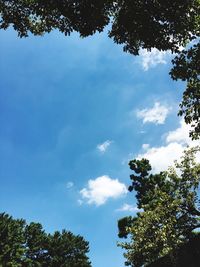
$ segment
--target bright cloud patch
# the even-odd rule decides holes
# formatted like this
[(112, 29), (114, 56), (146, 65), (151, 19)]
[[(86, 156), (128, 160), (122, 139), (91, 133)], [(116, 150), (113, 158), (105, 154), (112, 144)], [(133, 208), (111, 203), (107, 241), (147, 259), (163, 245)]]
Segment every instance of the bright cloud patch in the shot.
[(109, 146), (111, 145), (112, 141), (108, 140), (107, 139), (104, 143), (100, 144), (97, 145), (97, 149), (102, 153), (105, 153)]
[(157, 66), (159, 64), (165, 64), (167, 63), (166, 59), (168, 54), (168, 52), (164, 51), (160, 51), (155, 48), (153, 48), (149, 53), (146, 49), (142, 49), (140, 52), (142, 68), (146, 71), (150, 68)]
[[(189, 137), (189, 132), (190, 126), (186, 125), (182, 119), (180, 122), (180, 127), (173, 131), (171, 131), (166, 134), (165, 141), (165, 145), (164, 145), (160, 147), (151, 147), (145, 146), (145, 152), (141, 154), (139, 154), (137, 158), (142, 159), (140, 158), (145, 158), (149, 159), (152, 166), (154, 172), (159, 172), (165, 170), (171, 165), (173, 165), (174, 160), (176, 160), (180, 158), (182, 154), (184, 149), (189, 145), (190, 146), (194, 146), (199, 144), (200, 143), (196, 141), (192, 141)], [(144, 145), (143, 148), (144, 150)]]
[(139, 212), (140, 211), (136, 206), (130, 205), (126, 203), (124, 204), (123, 205), (123, 206), (115, 211), (123, 212), (127, 212), (125, 211), (132, 212)]
[(180, 122), (180, 127), (173, 131), (171, 131), (167, 134), (166, 141), (167, 143), (176, 142), (189, 145), (193, 143), (194, 143), (189, 136), (189, 132), (191, 129), (190, 125), (185, 124), (184, 120), (182, 119)]
[(140, 110), (137, 111), (137, 117), (143, 120), (143, 123), (147, 123), (148, 122), (158, 124), (163, 124), (165, 121), (168, 114), (170, 110), (171, 109), (167, 107), (163, 105), (162, 105), (158, 102), (156, 102), (153, 107), (148, 109), (148, 108)]
[(88, 204), (95, 204), (98, 206), (104, 204), (105, 204), (108, 199), (116, 199), (126, 194), (127, 192), (126, 186), (117, 179), (113, 179), (106, 175), (98, 177), (97, 178), (93, 180), (89, 180), (88, 183), (87, 188), (83, 188), (80, 192), (82, 199), (86, 200)]
[(165, 146), (157, 147), (151, 147), (143, 154), (139, 154), (138, 157), (139, 159), (144, 158), (145, 158), (149, 159), (152, 166), (154, 172), (159, 172), (165, 170), (170, 166), (173, 165), (174, 160), (179, 159), (183, 151), (183, 147), (181, 144), (174, 142), (175, 143), (171, 143)]

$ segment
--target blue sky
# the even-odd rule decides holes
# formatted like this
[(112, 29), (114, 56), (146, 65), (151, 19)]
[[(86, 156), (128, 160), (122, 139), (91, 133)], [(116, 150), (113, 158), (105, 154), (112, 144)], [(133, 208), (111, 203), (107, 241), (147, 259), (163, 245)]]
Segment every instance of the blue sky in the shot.
[(76, 234), (82, 234), (90, 243), (90, 257), (93, 267), (117, 267), (124, 266), (123, 251), (116, 246), (117, 239), (117, 220), (122, 217), (136, 213), (135, 195), (127, 192), (130, 173), (127, 162), (132, 158), (145, 156), (150, 159), (155, 172), (165, 168), (176, 158), (180, 156), (183, 149), (191, 142), (188, 137), (188, 128), (177, 115), (178, 105), (181, 99), (184, 83), (170, 81), (169, 75), (171, 54), (154, 50), (150, 53), (143, 51), (138, 58), (122, 52), (122, 47), (115, 45), (104, 33), (82, 40), (75, 33), (70, 37), (66, 37), (56, 32), (40, 37), (30, 37), (26, 39), (18, 39), (16, 34), (12, 29), (0, 32), (0, 47), (1, 51), (0, 62), (0, 156), (0, 210), (19, 218), (42, 223), (46, 231), (51, 232), (65, 228)]

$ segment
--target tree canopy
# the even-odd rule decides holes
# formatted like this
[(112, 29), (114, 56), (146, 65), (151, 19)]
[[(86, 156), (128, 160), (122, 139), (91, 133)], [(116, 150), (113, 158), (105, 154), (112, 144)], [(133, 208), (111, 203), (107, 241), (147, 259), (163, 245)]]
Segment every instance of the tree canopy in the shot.
[[(190, 135), (194, 139), (200, 138), (200, 109), (199, 104), (200, 100), (199, 73), (199, 44), (190, 49), (180, 53), (180, 47), (185, 47), (187, 43), (195, 39), (199, 41), (200, 33), (200, 0), (178, 0), (174, 1), (168, 0), (152, 0), (148, 1), (142, 0), (63, 0), (56, 1), (52, 0), (0, 0), (0, 29), (7, 29), (10, 25), (18, 32), (19, 37), (26, 37), (31, 33), (35, 35), (42, 35), (56, 29), (68, 36), (75, 31), (79, 33), (81, 37), (86, 37), (95, 33), (103, 31), (108, 24), (109, 26), (108, 36), (113, 39), (115, 43), (123, 45), (123, 50), (135, 55), (139, 54), (140, 49), (145, 49), (150, 50), (155, 47), (160, 51), (169, 50), (180, 54), (173, 60), (174, 66), (171, 73), (173, 80), (181, 79), (187, 81), (187, 86), (183, 96), (183, 100), (180, 105), (180, 110), (179, 115), (183, 115), (186, 123), (191, 124), (192, 130)], [(194, 72), (196, 76), (193, 76)]]
[(1, 212), (0, 217), (0, 267), (53, 267), (57, 266), (64, 267), (90, 267), (91, 265), (86, 254), (89, 252), (89, 243), (84, 240), (82, 236), (77, 236), (68, 231), (64, 230), (61, 232), (56, 231), (54, 234), (47, 234), (43, 229), (41, 224), (37, 223), (33, 223), (27, 224), (23, 219), (14, 219), (7, 214)]
[(145, 266), (152, 262), (169, 253), (173, 253), (180, 245), (188, 241), (193, 235), (193, 231), (200, 227), (200, 214), (198, 198), (198, 191), (200, 180), (200, 164), (195, 161), (195, 155), (200, 148), (192, 148), (185, 151), (183, 156), (180, 162), (175, 162), (175, 167), (170, 167), (167, 171), (156, 174), (151, 173), (151, 167), (148, 160), (144, 159), (140, 160), (134, 160), (130, 161), (129, 166), (135, 172), (130, 176), (132, 183), (128, 190), (135, 190), (138, 208), (143, 209), (134, 217), (123, 218), (118, 222), (119, 232), (119, 237), (130, 237), (129, 241), (120, 243), (120, 246), (126, 250), (125, 256), (127, 260), (127, 264), (133, 266), (138, 267)]
[(30, 32), (38, 36), (56, 29), (69, 36), (73, 31), (77, 31), (83, 37), (102, 31), (106, 25), (111, 24), (111, 29), (108, 34), (117, 43), (124, 45), (124, 50), (134, 54), (138, 54), (140, 48), (145, 48), (150, 49), (154, 47), (160, 50), (165, 50), (178, 51), (180, 46), (193, 39), (199, 36), (199, 10), (200, 12), (199, 0), (191, 0), (185, 1), (179, 0), (173, 1), (161, 0), (155, 1), (133, 0), (119, 0), (115, 1), (109, 0), (62, 0), (58, 1), (48, 0), (0, 0), (0, 12), (1, 16), (0, 27), (6, 30), (11, 24), (18, 33), (20, 37), (27, 36)]

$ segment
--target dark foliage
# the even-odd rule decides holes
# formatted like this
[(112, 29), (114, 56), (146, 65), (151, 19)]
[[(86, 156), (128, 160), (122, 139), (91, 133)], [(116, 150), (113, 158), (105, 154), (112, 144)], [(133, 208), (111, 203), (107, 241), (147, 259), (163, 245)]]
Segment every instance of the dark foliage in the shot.
[(148, 267), (199, 267), (200, 257), (200, 234), (196, 234), (194, 237), (189, 240), (190, 241), (180, 247), (176, 252), (176, 257), (174, 258), (172, 258), (170, 254), (147, 266)]
[(30, 223), (29, 225), (23, 220), (14, 219), (7, 214), (1, 212), (0, 217), (0, 267), (55, 267), (57, 266), (62, 267), (92, 267), (86, 254), (89, 252), (89, 243), (84, 240), (83, 237), (74, 235), (70, 232), (64, 230), (61, 232), (56, 231), (54, 234), (46, 234), (42, 227), (42, 225), (38, 223)]
[(182, 51), (172, 62), (174, 66), (170, 72), (172, 79), (176, 80), (180, 79), (187, 82), (186, 90), (183, 95), (183, 99), (180, 105), (180, 109), (179, 114), (180, 116), (184, 116), (185, 121), (187, 124), (191, 124), (192, 128), (190, 132), (190, 136), (194, 139), (198, 139), (200, 136), (200, 43), (197, 43), (192, 47), (187, 50)]
[(154, 47), (160, 50), (165, 50), (178, 51), (179, 46), (194, 38), (199, 35), (199, 25), (197, 25), (200, 7), (198, 0), (189, 0), (185, 1), (179, 0), (174, 1), (168, 0), (147, 1), (141, 0), (119, 0), (115, 1), (111, 0), (61, 0), (57, 1), (51, 0), (0, 0), (0, 13), (2, 18), (0, 22), (0, 28), (5, 29), (12, 25), (18, 33), (20, 37), (26, 36), (30, 33), (38, 35), (57, 29), (67, 35), (74, 31), (79, 32), (82, 37), (94, 34), (96, 31), (101, 32), (111, 21), (111, 28), (109, 35), (117, 43), (124, 44), (124, 50), (137, 55), (140, 47), (150, 49)]

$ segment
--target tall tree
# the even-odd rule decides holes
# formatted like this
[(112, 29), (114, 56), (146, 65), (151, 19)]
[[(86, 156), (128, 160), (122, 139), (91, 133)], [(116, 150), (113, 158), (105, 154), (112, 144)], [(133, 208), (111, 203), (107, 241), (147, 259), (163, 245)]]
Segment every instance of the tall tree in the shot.
[(180, 244), (188, 241), (193, 235), (193, 231), (200, 226), (200, 210), (198, 206), (198, 196), (197, 192), (199, 187), (200, 179), (200, 164), (195, 161), (195, 155), (200, 148), (193, 148), (185, 151), (180, 163), (175, 161), (175, 167), (170, 167), (167, 171), (156, 174), (150, 173), (151, 167), (148, 160), (132, 160), (129, 164), (134, 173), (130, 176), (132, 183), (128, 190), (135, 190), (138, 207), (144, 211), (138, 213), (136, 217), (127, 219), (124, 218), (118, 222), (120, 238), (130, 236), (130, 241), (120, 243), (120, 246), (126, 250), (125, 256), (129, 265), (137, 267), (146, 265), (171, 252), (176, 251)]

